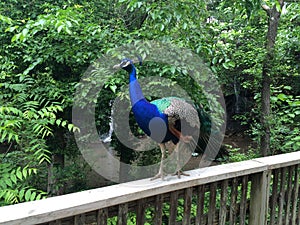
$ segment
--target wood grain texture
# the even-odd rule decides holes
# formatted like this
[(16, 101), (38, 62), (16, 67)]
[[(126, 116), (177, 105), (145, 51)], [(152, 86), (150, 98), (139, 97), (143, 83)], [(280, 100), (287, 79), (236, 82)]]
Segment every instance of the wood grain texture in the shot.
[[(254, 174), (260, 174), (264, 172), (280, 168), (280, 170), (287, 170), (282, 168), (300, 164), (300, 152), (295, 152), (286, 154), (233, 163), (187, 171), (190, 176), (184, 176), (180, 179), (174, 176), (168, 176), (165, 181), (158, 180), (154, 181), (147, 179), (139, 180), (81, 192), (55, 197), (37, 201), (2, 207), (0, 209), (0, 224), (22, 224), (22, 225), (44, 223), (52, 221), (60, 221), (60, 219), (76, 216), (75, 220), (79, 221), (77, 216), (80, 215), (94, 211), (96, 216), (98, 210), (105, 209), (112, 206), (123, 207), (127, 203), (150, 197), (158, 198), (155, 206), (161, 214), (162, 201), (161, 197), (165, 194), (194, 187), (197, 193), (197, 217), (195, 219), (196, 224), (201, 224), (204, 219), (203, 214), (203, 203), (205, 196), (205, 191), (203, 188), (208, 184), (216, 182), (221, 182), (239, 177), (247, 176), (251, 177)], [(295, 208), (291, 208), (289, 213), (293, 215), (292, 219), (295, 223), (299, 222), (299, 210), (295, 212)], [(283, 209), (284, 203), (282, 199), (286, 193), (282, 185), (283, 189), (279, 190), (280, 200), (279, 208)], [(299, 184), (294, 180), (294, 186), (293, 197), (295, 192), (299, 191)], [(294, 197), (290, 201), (292, 205), (299, 207), (299, 203), (295, 202)], [(160, 218), (154, 216), (156, 221), (160, 224)], [(106, 218), (108, 212), (102, 212), (105, 214), (100, 217)], [(120, 208), (120, 213), (127, 210)], [(296, 176), (299, 177), (299, 173), (294, 172)], [(185, 210), (189, 210), (188, 204)], [(225, 194), (225, 189), (222, 190), (223, 194)], [(221, 217), (226, 217), (223, 213)], [(274, 179), (277, 179), (274, 173)], [(273, 193), (272, 195), (271, 201), (272, 203)], [(220, 209), (224, 211), (226, 208)], [(274, 185), (274, 192), (276, 188)]]

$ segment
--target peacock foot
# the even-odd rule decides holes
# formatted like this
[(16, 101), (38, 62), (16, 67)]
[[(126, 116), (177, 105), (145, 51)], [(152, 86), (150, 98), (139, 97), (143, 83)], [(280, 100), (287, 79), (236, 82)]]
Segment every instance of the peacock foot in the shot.
[(156, 179), (161, 178), (163, 180), (164, 180), (165, 174), (163, 172), (159, 172), (159, 173), (154, 176), (154, 177), (150, 179), (151, 181)]
[(181, 178), (181, 175), (186, 176), (190, 176), (190, 174), (185, 173), (181, 170), (176, 171), (173, 175), (175, 176), (176, 175), (179, 177), (177, 178)]

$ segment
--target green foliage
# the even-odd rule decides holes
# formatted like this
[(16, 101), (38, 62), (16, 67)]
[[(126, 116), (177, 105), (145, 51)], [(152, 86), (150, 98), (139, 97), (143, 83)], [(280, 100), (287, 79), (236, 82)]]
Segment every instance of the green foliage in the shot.
[(29, 184), (30, 177), (37, 174), (37, 168), (31, 168), (27, 166), (23, 167), (19, 166), (14, 169), (12, 165), (8, 162), (0, 164), (0, 206), (7, 204), (12, 204), (27, 201), (39, 200), (45, 197), (47, 193), (37, 189), (30, 187), (30, 182)]
[[(300, 122), (300, 96), (296, 96), (291, 94), (292, 88), (291, 86), (282, 86), (278, 87), (272, 87), (272, 92), (271, 101), (272, 111), (269, 120), (269, 122), (272, 128), (271, 131), (271, 144), (272, 154), (287, 153), (287, 152), (298, 151), (300, 148), (299, 138), (300, 132), (299, 128)], [(252, 128), (252, 133), (258, 142), (262, 131), (261, 127), (259, 122), (254, 122)], [(257, 96), (257, 101), (259, 101), (260, 96)], [(259, 113), (254, 110), (253, 111), (255, 113)]]
[(284, 86), (275, 89), (273, 96), (271, 99), (273, 104), (273, 113), (271, 121), (273, 129), (272, 128), (273, 142), (273, 148), (276, 152), (274, 153), (282, 153), (294, 151), (298, 151), (300, 148), (300, 129), (299, 131), (300, 123), (300, 96), (294, 96), (291, 94), (287, 94), (293, 89), (289, 86)]
[(51, 152), (47, 146), (46, 139), (53, 135), (53, 127), (67, 127), (70, 131), (74, 132), (79, 129), (65, 120), (57, 116), (64, 110), (61, 102), (55, 100), (60, 97), (54, 93), (51, 97), (51, 92), (46, 95), (43, 94), (43, 87), (40, 86), (39, 81), (32, 78), (27, 75), (19, 75), (19, 81), (2, 73), (3, 76), (0, 77), (0, 84), (2, 91), (0, 98), (1, 105), (0, 108), (0, 142), (5, 143), (8, 147), (5, 154), (0, 154), (1, 168), (1, 179), (3, 182), (0, 188), (0, 202), (3, 198), (4, 204), (9, 204), (32, 200), (36, 200), (45, 196), (45, 191), (40, 190), (31, 186), (30, 179), (38, 174), (40, 165), (46, 163), (50, 163)]
[(238, 148), (233, 148), (232, 146), (226, 145), (227, 148), (230, 153), (229, 160), (229, 162), (238, 162), (242, 161), (249, 160), (259, 157), (259, 156), (258, 152), (253, 149), (249, 148), (246, 152), (240, 152), (242, 151)]
[[(54, 135), (54, 128), (66, 129), (72, 132), (78, 131), (78, 129), (66, 119), (62, 117), (62, 113), (67, 105), (63, 93), (59, 87), (60, 83), (53, 79), (48, 69), (42, 70), (38, 67), (44, 62), (41, 56), (32, 57), (35, 53), (42, 50), (32, 38), (31, 33), (35, 34), (43, 29), (42, 24), (35, 24), (31, 21), (22, 28), (24, 22), (20, 22), (6, 19), (9, 23), (10, 27), (6, 28), (5, 32), (11, 32), (22, 31), (11, 37), (11, 45), (3, 46), (0, 50), (1, 60), (0, 85), (1, 90), (0, 99), (0, 143), (8, 147), (4, 150), (4, 154), (0, 154), (0, 160), (3, 167), (1, 174), (6, 185), (1, 185), (0, 191), (1, 193), (0, 198), (1, 204), (9, 204), (32, 200), (36, 200), (46, 196), (45, 190), (39, 189), (32, 181), (42, 173), (41, 166), (51, 162), (51, 149), (47, 143), (47, 139)], [(9, 35), (2, 35), (7, 42)], [(21, 169), (23, 177), (19, 174)], [(32, 43), (36, 44), (32, 47)], [(20, 56), (24, 61), (20, 60)]]
[[(224, 84), (225, 94), (239, 96), (243, 93), (249, 93), (253, 106), (252, 112), (246, 112), (245, 115), (238, 115), (239, 118), (244, 118), (243, 123), (251, 126), (250, 133), (254, 140), (259, 142), (261, 136), (264, 131), (261, 126), (260, 117), (261, 112), (260, 107), (260, 100), (262, 65), (265, 54), (265, 48), (264, 44), (266, 39), (267, 25), (267, 15), (261, 8), (259, 1), (235, 1), (227, 0), (215, 6), (219, 13), (215, 15), (212, 22), (216, 36), (215, 45), (213, 49), (217, 50), (212, 60), (212, 70), (219, 74), (220, 81)], [(299, 4), (294, 2), (288, 2), (283, 10), (276, 43), (275, 58), (272, 62), (270, 74), (272, 74), (273, 93), (271, 98), (272, 112), (269, 122), (271, 126), (271, 144), (272, 154), (280, 153), (300, 150), (296, 136), (299, 136), (298, 123), (299, 118), (297, 114), (298, 110), (297, 104), (299, 93), (299, 30), (297, 24), (299, 24), (297, 10), (299, 10)], [(267, 5), (271, 6), (279, 2), (275, 0), (273, 1), (264, 1)], [(233, 62), (232, 67), (225, 65), (226, 61)]]

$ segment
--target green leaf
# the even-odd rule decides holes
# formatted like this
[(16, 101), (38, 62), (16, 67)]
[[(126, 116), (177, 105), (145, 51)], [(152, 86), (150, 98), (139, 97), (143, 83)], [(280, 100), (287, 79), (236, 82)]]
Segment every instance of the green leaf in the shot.
[(28, 34), (29, 30), (30, 29), (25, 28), (22, 30), (22, 34), (25, 39)]
[(38, 194), (35, 199), (36, 200), (40, 200), (42, 198), (42, 194)]
[(19, 193), (19, 198), (22, 202), (25, 192), (25, 189), (22, 189)]
[(287, 96), (285, 94), (281, 93), (277, 95), (277, 98), (281, 100), (281, 101), (285, 101), (287, 98)]
[(2, 21), (8, 24), (12, 24), (12, 20), (13, 21), (11, 18), (4, 16), (0, 14), (0, 21)]
[(10, 178), (12, 181), (12, 182), (16, 184), (17, 182), (17, 178), (15, 174), (11, 174), (10, 177)]
[(36, 197), (36, 192), (32, 192), (32, 193), (30, 197), (30, 201), (34, 201)]
[(59, 119), (57, 121), (56, 119), (56, 123), (59, 127), (62, 121)]
[(7, 32), (12, 32), (16, 30), (16, 29), (20, 27), (18, 26), (12, 26), (14, 27), (9, 27), (4, 31)]
[(13, 133), (9, 133), (8, 138), (8, 142), (11, 142), (12, 139), (15, 135)]
[(31, 193), (32, 194), (30, 189), (28, 189), (25, 194), (25, 200), (28, 201), (29, 201), (31, 197)]
[(165, 27), (164, 24), (160, 24), (160, 31), (163, 31)]
[(74, 126), (73, 124), (68, 124), (68, 126), (67, 126), (69, 131), (72, 131)]
[(16, 176), (21, 180), (23, 179), (22, 174), (23, 173), (19, 170), (22, 168), (19, 167), (16, 172)]
[(68, 28), (70, 27), (65, 27), (65, 31), (70, 35), (72, 34), (72, 31)]
[(46, 24), (46, 20), (42, 18), (41, 20), (40, 18), (37, 22), (38, 26), (44, 26)]
[(300, 136), (297, 136), (292, 139), (295, 141), (300, 141)]
[(176, 70), (176, 67), (175, 66), (171, 66), (170, 69), (171, 73), (174, 74), (175, 74)]
[(290, 86), (284, 86), (283, 89), (288, 90), (292, 90), (292, 87)]
[(28, 173), (27, 168), (25, 168), (27, 167), (23, 168), (22, 173), (23, 176), (26, 180)]
[(235, 62), (231, 61), (230, 62), (229, 60), (228, 65), (233, 68), (236, 66)]
[(16, 34), (12, 37), (11, 42), (14, 42), (19, 40), (22, 34), (23, 33), (20, 33)]
[(5, 184), (6, 182), (7, 186), (12, 187), (13, 184), (12, 183), (11, 179), (7, 178), (6, 180), (5, 178)]
[(109, 86), (110, 88), (113, 92), (114, 93), (116, 93), (117, 86), (116, 85), (113, 85)]
[(59, 34), (64, 27), (64, 24), (63, 24), (59, 26), (58, 26), (57, 31)]
[(225, 63), (222, 63), (222, 65), (225, 69), (229, 69), (229, 66), (227, 62), (223, 62)]
[(72, 27), (72, 23), (70, 21), (66, 21), (66, 25), (69, 27)]
[(66, 126), (67, 122), (66, 121), (62, 121), (61, 126), (64, 127)]
[(275, 2), (276, 8), (277, 11), (281, 13), (282, 9), (281, 10), (281, 6), (279, 2), (279, 1), (276, 0)]
[(218, 60), (217, 56), (216, 58), (215, 56), (212, 61), (213, 66), (214, 65), (217, 64)]

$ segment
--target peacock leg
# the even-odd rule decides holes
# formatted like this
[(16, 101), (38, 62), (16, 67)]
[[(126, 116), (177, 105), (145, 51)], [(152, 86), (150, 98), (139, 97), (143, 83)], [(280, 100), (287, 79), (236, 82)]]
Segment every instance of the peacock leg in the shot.
[(172, 175), (177, 175), (179, 179), (182, 176), (180, 175), (187, 176), (191, 176), (188, 174), (183, 172), (181, 168), (180, 159), (180, 153), (179, 151), (181, 147), (184, 147), (181, 145), (184, 145), (184, 143), (181, 142), (177, 143), (177, 144), (174, 150), (176, 155), (176, 159), (177, 165), (176, 172)]
[(164, 179), (164, 171), (163, 171), (165, 155), (166, 151), (166, 147), (164, 143), (160, 143), (159, 145), (161, 150), (161, 159), (159, 171), (157, 175), (156, 175), (152, 178), (150, 179), (152, 180), (156, 180), (154, 179), (161, 178), (163, 181)]
[(169, 129), (173, 135), (175, 135), (178, 139), (184, 141), (182, 142), (188, 143), (193, 139), (192, 136), (184, 135), (179, 131), (175, 128), (173, 124), (169, 124)]

